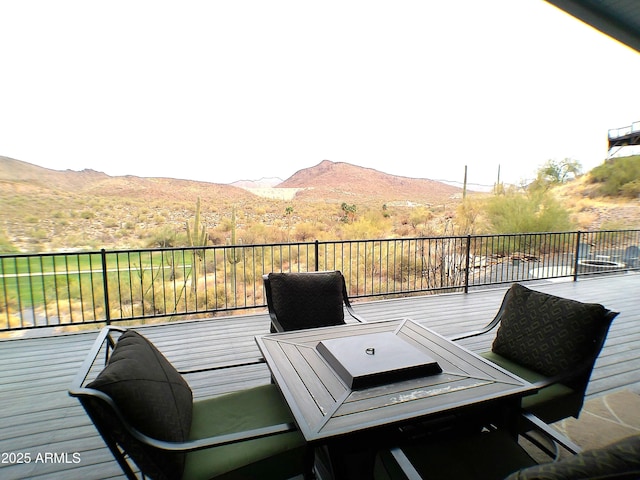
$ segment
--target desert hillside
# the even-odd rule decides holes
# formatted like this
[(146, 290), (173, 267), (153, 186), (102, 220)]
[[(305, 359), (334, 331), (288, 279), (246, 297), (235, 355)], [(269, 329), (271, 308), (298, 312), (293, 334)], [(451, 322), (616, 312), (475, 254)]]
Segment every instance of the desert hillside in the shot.
[(276, 187), (283, 188), (299, 188), (298, 197), (308, 199), (312, 201), (321, 198), (339, 199), (345, 196), (357, 196), (371, 200), (379, 200), (387, 203), (400, 202), (437, 203), (447, 199), (461, 198), (462, 189), (431, 180), (411, 178), (391, 175), (372, 169), (355, 166), (347, 163), (324, 160), (316, 166), (299, 171)]
[[(6, 157), (0, 157), (0, 253), (22, 252), (35, 253), (70, 250), (120, 249), (186, 245), (186, 224), (194, 219), (197, 200), (201, 200), (201, 218), (209, 237), (209, 244), (229, 244), (235, 229), (236, 240), (245, 244), (321, 240), (400, 237), (451, 234), (479, 233), (483, 229), (478, 224), (471, 226), (459, 217), (463, 190), (436, 181), (394, 176), (376, 170), (325, 160), (316, 165), (299, 171), (286, 180), (245, 181), (230, 185), (165, 178), (146, 178), (131, 176), (111, 176), (91, 170), (75, 171), (55, 171)], [(640, 228), (640, 198), (602, 198), (585, 176), (551, 190), (570, 213), (574, 227), (582, 230)], [(466, 199), (478, 205), (491, 194), (470, 192)]]
[(251, 197), (245, 190), (234, 186), (167, 178), (153, 178), (130, 176), (113, 176), (87, 169), (80, 171), (67, 170), (63, 171), (52, 170), (6, 157), (0, 157), (0, 194), (28, 192), (33, 195), (66, 195), (94, 197), (110, 197), (147, 199), (151, 201), (164, 200), (195, 202), (198, 196), (212, 202), (219, 198), (228, 201), (239, 202)]
[[(131, 248), (153, 245), (158, 237), (179, 237), (185, 230), (186, 222), (193, 219), (197, 198), (201, 200), (203, 221), (209, 230), (212, 244), (229, 241), (231, 213), (235, 209), (237, 226), (245, 243), (298, 240), (327, 236), (337, 239), (341, 234), (342, 202), (357, 206), (359, 214), (372, 208), (380, 211), (395, 204), (450, 209), (461, 199), (460, 189), (429, 180), (405, 178), (347, 164), (324, 161), (317, 166), (302, 170), (273, 188), (273, 179), (262, 182), (238, 182), (244, 187), (165, 178), (147, 178), (131, 176), (111, 176), (91, 170), (75, 171), (59, 171), (44, 168), (15, 159), (0, 156), (0, 197), (4, 208), (0, 210), (0, 244), (25, 252), (55, 251), (60, 249)], [(385, 230), (394, 231), (388, 210)], [(396, 216), (395, 221), (406, 224), (406, 219)]]

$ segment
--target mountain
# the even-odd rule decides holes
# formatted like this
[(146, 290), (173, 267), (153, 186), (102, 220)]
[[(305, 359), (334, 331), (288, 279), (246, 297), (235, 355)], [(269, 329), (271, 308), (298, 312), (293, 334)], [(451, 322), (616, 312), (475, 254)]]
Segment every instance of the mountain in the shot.
[(187, 180), (164, 178), (125, 176), (110, 176), (104, 173), (88, 169), (80, 171), (67, 170), (63, 171), (49, 169), (11, 158), (0, 156), (0, 193), (16, 192), (29, 192), (43, 194), (58, 192), (79, 195), (141, 199), (159, 199), (184, 200), (192, 203), (199, 197), (212, 201), (222, 198), (233, 201), (240, 201), (250, 199), (253, 194), (234, 186)]
[[(295, 194), (295, 200), (334, 202), (364, 202), (369, 200), (377, 202), (442, 202), (461, 194), (462, 189), (427, 179), (417, 179), (391, 175), (369, 168), (357, 166), (347, 163), (324, 160), (316, 166), (300, 170), (285, 181), (275, 177), (266, 177), (259, 180), (241, 180), (228, 185), (179, 179), (127, 176), (114, 176), (88, 169), (77, 171), (70, 170), (60, 171), (41, 167), (22, 161), (0, 156), (0, 191), (67, 192), (75, 194), (89, 194), (106, 197), (184, 200), (192, 202), (199, 196), (205, 201), (214, 201), (222, 199), (233, 202), (248, 201), (255, 196), (275, 198), (290, 198)], [(277, 192), (286, 190), (288, 194), (283, 196)]]
[[(238, 237), (246, 244), (279, 242), (295, 240), (304, 241), (315, 238), (352, 238), (355, 234), (370, 238), (417, 235), (424, 231), (437, 232), (442, 219), (453, 219), (462, 195), (461, 189), (437, 181), (396, 176), (346, 163), (325, 160), (314, 166), (300, 170), (274, 187), (253, 187), (269, 179), (232, 185), (165, 178), (126, 176), (113, 177), (93, 170), (59, 171), (0, 156), (0, 252), (40, 252), (76, 250), (121, 249), (182, 244), (187, 222), (193, 222), (197, 199), (202, 200), (201, 220), (208, 230), (211, 244), (222, 245), (230, 241), (230, 228), (234, 211)], [(640, 204), (637, 198), (629, 199), (590, 197), (597, 194), (585, 178), (555, 192), (575, 218), (576, 223), (582, 230), (593, 230), (606, 226), (611, 229), (636, 228), (640, 218)], [(343, 203), (357, 206), (358, 218), (367, 219), (354, 230), (351, 223), (344, 221)], [(237, 185), (253, 185), (241, 189)]]
[(264, 177), (258, 180), (239, 180), (231, 183), (230, 185), (241, 188), (249, 189), (256, 188), (269, 188), (274, 187), (283, 182), (282, 178), (276, 177)]
[(0, 182), (13, 182), (17, 184), (23, 184), (32, 188), (42, 188), (68, 190), (75, 190), (109, 178), (109, 176), (103, 173), (88, 169), (80, 171), (74, 171), (70, 170), (62, 171), (53, 170), (41, 167), (25, 162), (6, 157), (0, 156)]
[(326, 200), (346, 200), (354, 196), (374, 200), (380, 200), (387, 203), (396, 202), (441, 202), (461, 195), (463, 189), (428, 179), (418, 179), (387, 174), (374, 169), (357, 166), (347, 163), (324, 160), (316, 166), (298, 171), (288, 179), (279, 184), (276, 188), (297, 188), (302, 190), (296, 194), (296, 199), (322, 198)]
[(429, 180), (399, 177), (345, 163), (324, 161), (314, 167), (301, 170), (275, 187), (244, 187), (178, 179), (129, 176), (112, 176), (92, 170), (62, 171), (49, 169), (6, 157), (0, 157), (0, 231), (0, 251), (46, 252), (73, 249), (89, 250), (101, 248), (131, 248), (170, 244), (185, 231), (185, 224), (193, 220), (197, 199), (202, 200), (201, 220), (209, 231), (211, 244), (223, 244), (230, 241), (229, 232), (232, 211), (236, 211), (238, 234), (244, 243), (270, 243), (294, 235), (298, 239), (315, 238), (319, 235), (338, 237), (343, 226), (341, 203), (355, 204), (362, 214), (369, 209), (381, 215), (383, 205), (397, 208), (385, 210), (384, 224), (391, 230), (374, 234), (381, 236), (391, 235), (396, 224), (405, 225), (409, 207), (420, 204), (446, 205), (450, 208), (457, 203), (452, 197), (459, 196), (460, 189)]

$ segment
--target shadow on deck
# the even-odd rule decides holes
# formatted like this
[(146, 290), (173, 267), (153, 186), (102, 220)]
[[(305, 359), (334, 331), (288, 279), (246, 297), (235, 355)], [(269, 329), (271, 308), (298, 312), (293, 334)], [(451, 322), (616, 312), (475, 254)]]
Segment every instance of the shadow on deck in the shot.
[[(64, 479), (73, 478), (94, 479), (125, 478), (77, 400), (67, 396), (67, 389), (96, 336), (96, 331), (82, 333), (0, 341), (0, 479)], [(612, 326), (588, 388), (588, 400), (621, 391), (640, 393), (640, 274), (629, 273), (577, 281), (542, 281), (528, 285), (537, 290), (586, 302), (597, 302), (612, 310), (621, 312)], [(257, 314), (148, 326), (135, 327), (155, 344), (178, 369), (193, 369), (205, 365), (234, 363), (260, 356), (253, 336), (269, 333), (269, 318), (266, 311)], [(493, 318), (509, 285), (480, 289), (467, 294), (444, 294), (356, 303), (354, 307), (361, 316), (370, 321), (402, 317), (411, 318), (445, 336), (476, 329)], [(224, 371), (205, 377), (189, 376), (195, 396), (210, 396), (269, 382), (269, 369), (263, 364), (243, 368), (231, 377)], [(489, 350), (492, 339), (491, 334), (483, 339), (469, 339), (463, 345), (474, 351)]]

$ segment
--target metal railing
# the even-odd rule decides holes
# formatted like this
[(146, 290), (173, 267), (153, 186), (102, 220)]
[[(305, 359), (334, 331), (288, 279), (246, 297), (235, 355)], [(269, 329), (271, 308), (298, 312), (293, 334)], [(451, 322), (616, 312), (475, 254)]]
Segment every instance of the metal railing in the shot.
[(614, 139), (619, 138), (636, 132), (640, 132), (640, 121), (632, 123), (632, 125), (619, 128), (611, 129), (608, 130), (608, 139)]
[(217, 312), (229, 312), (266, 307), (261, 275), (274, 271), (341, 270), (345, 276), (351, 298), (395, 296), (468, 290), (475, 287), (519, 281), (616, 273), (640, 269), (638, 257), (640, 230), (565, 232), (501, 235), (479, 235), (343, 241), (319, 241), (298, 243), (122, 250), (75, 253), (0, 255), (0, 331), (64, 325), (68, 326), (129, 321), (139, 323), (214, 316)]

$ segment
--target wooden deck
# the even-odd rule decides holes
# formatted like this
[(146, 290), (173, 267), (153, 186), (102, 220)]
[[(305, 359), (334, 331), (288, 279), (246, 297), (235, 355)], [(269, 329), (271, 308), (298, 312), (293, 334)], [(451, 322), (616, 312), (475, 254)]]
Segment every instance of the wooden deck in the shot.
[[(119, 468), (77, 401), (67, 395), (67, 389), (96, 335), (96, 331), (82, 333), (0, 341), (0, 471), (1, 479), (93, 479), (124, 478)], [(534, 289), (577, 300), (601, 303), (610, 309), (621, 312), (614, 322), (593, 374), (588, 393), (591, 398), (625, 388), (640, 394), (640, 274), (630, 273), (577, 281), (549, 281), (530, 284)], [(260, 356), (253, 336), (269, 332), (269, 320), (265, 311), (254, 315), (216, 318), (198, 321), (136, 327), (150, 338), (178, 369), (195, 368), (206, 365), (230, 363)], [(436, 295), (356, 303), (354, 309), (368, 321), (402, 317), (411, 318), (446, 336), (475, 329), (490, 321), (496, 313), (508, 285), (461, 294)], [(237, 368), (232, 375), (223, 370), (214, 375), (193, 374), (187, 377), (197, 397), (218, 394), (268, 382), (270, 377), (266, 365)], [(465, 346), (480, 352), (489, 348), (492, 336), (483, 339), (466, 341)], [(31, 456), (31, 463), (13, 463), (27, 454)]]

